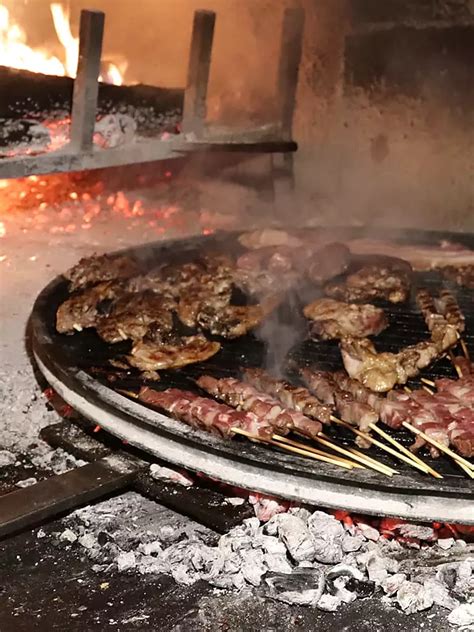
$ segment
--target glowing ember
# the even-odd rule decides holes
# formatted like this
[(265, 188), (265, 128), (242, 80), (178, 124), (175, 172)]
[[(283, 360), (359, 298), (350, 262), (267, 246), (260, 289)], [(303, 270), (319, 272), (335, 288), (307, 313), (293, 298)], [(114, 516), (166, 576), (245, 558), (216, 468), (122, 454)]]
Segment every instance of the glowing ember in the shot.
[[(76, 77), (79, 43), (78, 38), (72, 35), (69, 19), (69, 15), (66, 9), (59, 3), (52, 3), (50, 7), (57, 36), (64, 49), (64, 64), (55, 56), (46, 50), (31, 48), (27, 43), (27, 37), (23, 28), (10, 19), (9, 11), (4, 5), (0, 3), (0, 65), (51, 75)], [(105, 72), (99, 79), (120, 86), (123, 82), (123, 67), (121, 72), (117, 65), (109, 63)]]
[(6, 228), (4, 222), (0, 222), (0, 238), (4, 237), (6, 234)]

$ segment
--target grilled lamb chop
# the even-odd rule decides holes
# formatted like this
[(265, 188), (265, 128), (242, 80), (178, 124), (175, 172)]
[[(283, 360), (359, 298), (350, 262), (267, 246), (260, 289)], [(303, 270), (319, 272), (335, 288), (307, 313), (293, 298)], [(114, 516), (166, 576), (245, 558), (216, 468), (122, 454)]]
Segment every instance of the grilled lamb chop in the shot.
[(87, 328), (94, 327), (102, 316), (99, 309), (101, 303), (105, 303), (111, 301), (124, 292), (122, 287), (114, 281), (107, 281), (91, 287), (89, 287), (82, 291), (74, 294), (59, 306), (56, 315), (56, 328), (59, 333), (65, 333), (69, 334)]
[(155, 334), (159, 330), (163, 335), (171, 332), (173, 325), (172, 310), (176, 307), (176, 303), (171, 298), (165, 298), (151, 292), (143, 292), (138, 294), (127, 293), (112, 304), (110, 314), (106, 317), (100, 318), (96, 325), (97, 332), (107, 343), (115, 343), (128, 339), (139, 341), (147, 334), (151, 325), (154, 324)]
[(342, 282), (334, 281), (327, 283), (324, 288), (326, 295), (336, 299), (348, 302), (367, 300), (379, 297), (394, 303), (404, 302), (408, 299), (410, 288), (410, 276), (406, 269), (386, 263), (384, 264), (369, 264), (361, 267), (347, 276)]
[(144, 386), (139, 392), (139, 400), (170, 413), (177, 419), (194, 428), (201, 429), (226, 438), (230, 438), (234, 435), (232, 428), (238, 428), (246, 431), (263, 439), (271, 438), (273, 431), (272, 427), (264, 420), (249, 412), (241, 412), (207, 398), (200, 397), (191, 392), (173, 388), (162, 391), (153, 390)]
[(221, 347), (220, 343), (209, 341), (202, 335), (185, 337), (160, 337), (156, 340), (144, 339), (135, 343), (127, 359), (130, 365), (143, 371), (154, 371), (162, 369), (177, 368), (191, 364), (205, 361), (217, 353)]
[(291, 234), (284, 230), (268, 228), (260, 229), (251, 232), (243, 233), (239, 236), (239, 242), (245, 247), (252, 250), (272, 246), (288, 246), (297, 247), (302, 245), (302, 240), (296, 236)]
[(306, 275), (312, 283), (321, 284), (331, 279), (344, 273), (348, 268), (351, 261), (351, 254), (348, 248), (343, 244), (335, 242), (326, 245), (310, 255), (306, 268)]
[(66, 278), (70, 280), (70, 290), (72, 291), (102, 282), (120, 279), (127, 279), (139, 273), (139, 265), (133, 258), (126, 256), (116, 255), (118, 256), (104, 255), (99, 256), (95, 255), (87, 258), (83, 258), (72, 268), (65, 274)]
[(296, 410), (311, 418), (316, 419), (324, 424), (330, 423), (331, 407), (324, 405), (304, 387), (293, 385), (286, 381), (274, 377), (261, 369), (255, 368), (243, 369), (243, 376), (245, 381), (250, 384), (259, 391), (267, 394), (277, 399), (290, 409)]
[(387, 327), (388, 321), (382, 309), (369, 304), (350, 304), (327, 298), (322, 298), (316, 300), (304, 308), (304, 315), (313, 322), (310, 330), (312, 335), (325, 339), (336, 339), (348, 336), (358, 338), (362, 338), (372, 335), (377, 335)]
[(278, 400), (258, 391), (250, 385), (233, 378), (216, 379), (210, 376), (202, 376), (197, 381), (198, 385), (209, 393), (227, 403), (244, 410), (252, 412), (260, 418), (266, 419), (278, 433), (286, 433), (293, 430), (312, 439), (318, 435), (322, 427), (318, 421), (310, 419), (298, 411), (285, 408)]

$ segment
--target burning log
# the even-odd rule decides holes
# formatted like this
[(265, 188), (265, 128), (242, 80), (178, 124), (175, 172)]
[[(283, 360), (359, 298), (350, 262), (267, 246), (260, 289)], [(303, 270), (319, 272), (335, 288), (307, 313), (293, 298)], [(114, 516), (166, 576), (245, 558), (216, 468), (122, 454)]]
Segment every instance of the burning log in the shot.
[[(70, 110), (72, 101), (74, 79), (64, 76), (53, 76), (0, 66), (0, 81), (3, 96), (0, 105), (0, 118), (10, 118), (45, 119), (57, 110)], [(143, 85), (121, 86), (103, 83), (99, 83), (98, 104), (97, 115), (109, 114), (112, 109), (134, 108), (148, 112), (148, 117), (140, 117), (139, 124), (145, 130), (147, 126), (147, 119), (152, 121), (156, 130), (156, 118), (169, 113), (180, 113), (183, 107), (184, 89), (176, 88), (165, 88)]]

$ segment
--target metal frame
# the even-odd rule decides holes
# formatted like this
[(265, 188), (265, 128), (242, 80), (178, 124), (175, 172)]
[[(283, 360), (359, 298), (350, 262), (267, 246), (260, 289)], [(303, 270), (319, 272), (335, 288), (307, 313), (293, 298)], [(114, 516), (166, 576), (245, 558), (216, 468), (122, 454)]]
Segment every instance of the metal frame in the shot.
[[(277, 98), (280, 104), (280, 120), (277, 124), (254, 129), (217, 131), (206, 124), (206, 103), (216, 15), (213, 11), (195, 11), (182, 118), (182, 133), (164, 140), (157, 140), (132, 143), (110, 149), (101, 149), (92, 145), (97, 106), (98, 85), (105, 17), (103, 12), (86, 10), (81, 11), (78, 70), (74, 85), (71, 119), (71, 138), (69, 143), (60, 150), (43, 154), (0, 159), (0, 178), (16, 178), (39, 174), (77, 171), (179, 158), (188, 153), (205, 151), (278, 153), (285, 154), (296, 151), (297, 145), (291, 138), (292, 124), (304, 25), (304, 11), (300, 9), (286, 9), (284, 14), (282, 39), (277, 88)], [(291, 182), (293, 167), (292, 161), (285, 160), (285, 171)]]

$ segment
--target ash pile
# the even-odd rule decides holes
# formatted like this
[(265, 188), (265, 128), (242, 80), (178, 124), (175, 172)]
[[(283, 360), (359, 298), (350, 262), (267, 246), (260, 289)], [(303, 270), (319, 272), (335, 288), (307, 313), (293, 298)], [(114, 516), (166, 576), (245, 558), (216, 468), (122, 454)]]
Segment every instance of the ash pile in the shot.
[(222, 536), (167, 509), (163, 508), (131, 491), (120, 497), (78, 510), (63, 520), (64, 532), (54, 534), (60, 544), (86, 553), (93, 561), (93, 570), (103, 576), (116, 570), (141, 574), (170, 574), (176, 582), (189, 586), (202, 579), (218, 589), (239, 591), (252, 590), (267, 599), (333, 611), (355, 600), (379, 596), (387, 607), (396, 607), (409, 614), (430, 609), (435, 604), (445, 609), (449, 623), (463, 627), (474, 625), (474, 546), (461, 539), (445, 538), (434, 541), (437, 535), (431, 526), (400, 524), (400, 535), (411, 545), (384, 538), (378, 530), (366, 524), (348, 524), (323, 511), (313, 511), (300, 507), (289, 508), (287, 512), (274, 514), (266, 523), (253, 516)]

